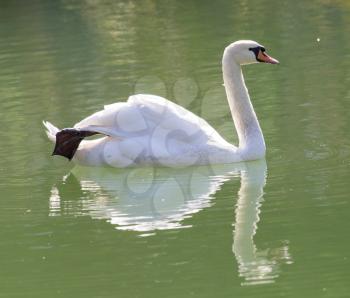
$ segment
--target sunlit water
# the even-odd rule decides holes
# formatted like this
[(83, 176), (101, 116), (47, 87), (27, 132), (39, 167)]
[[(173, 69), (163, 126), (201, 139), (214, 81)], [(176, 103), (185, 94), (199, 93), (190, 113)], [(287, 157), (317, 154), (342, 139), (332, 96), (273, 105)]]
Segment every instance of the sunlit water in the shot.
[[(1, 1), (0, 6), (0, 138), (0, 206), (0, 297), (348, 297), (350, 291), (349, 276), (349, 202), (350, 60), (350, 3), (344, 0), (292, 1), (73, 1), (31, 1), (29, 6), (19, 1)], [(50, 156), (53, 145), (46, 138), (41, 122), (48, 119), (60, 127), (68, 127), (108, 103), (126, 100), (129, 95), (140, 92), (154, 93), (169, 98), (206, 119), (229, 141), (237, 142), (223, 88), (220, 62), (223, 49), (229, 42), (242, 38), (258, 40), (282, 63), (278, 66), (256, 65), (244, 68), (246, 80), (268, 147), (266, 161), (228, 165), (180, 168), (102, 169), (76, 167), (62, 158)]]

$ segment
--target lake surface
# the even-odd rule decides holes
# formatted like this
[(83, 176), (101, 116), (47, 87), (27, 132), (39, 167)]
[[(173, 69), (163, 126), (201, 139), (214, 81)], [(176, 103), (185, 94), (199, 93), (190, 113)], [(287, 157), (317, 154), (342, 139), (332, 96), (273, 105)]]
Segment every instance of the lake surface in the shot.
[[(217, 1), (93, 1), (63, 1), (0, 1), (0, 195), (0, 297), (309, 297), (349, 297), (350, 287), (349, 193), (350, 125), (350, 2), (346, 0), (291, 1), (287, 0)], [(225, 46), (238, 39), (254, 39), (265, 45), (270, 54), (280, 60), (280, 66), (252, 65), (244, 68), (245, 79), (267, 143), (266, 160), (241, 164), (174, 169), (152, 168), (118, 170), (75, 167), (63, 158), (50, 156), (54, 145), (46, 137), (41, 121), (45, 119), (62, 128), (70, 126), (107, 104), (126, 100), (129, 95), (142, 92), (164, 96), (203, 117), (231, 142), (237, 142), (222, 83), (221, 56)]]

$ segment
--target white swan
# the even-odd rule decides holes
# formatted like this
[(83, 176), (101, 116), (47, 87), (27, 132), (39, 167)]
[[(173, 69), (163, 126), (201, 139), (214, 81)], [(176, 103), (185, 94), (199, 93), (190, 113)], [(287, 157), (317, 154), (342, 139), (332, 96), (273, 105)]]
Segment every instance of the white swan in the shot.
[[(115, 167), (122, 167), (152, 164), (158, 164), (166, 166), (180, 166), (239, 162), (249, 160), (261, 159), (265, 154), (265, 144), (262, 132), (251, 103), (241, 70), (241, 65), (263, 62), (277, 64), (277, 60), (267, 55), (263, 46), (254, 41), (242, 40), (230, 44), (224, 51), (222, 62), (224, 84), (230, 108), (239, 139), (239, 147), (228, 143), (204, 120), (178, 105), (158, 96), (141, 94), (130, 96), (127, 102), (121, 102), (105, 106), (103, 110), (96, 113), (76, 124), (73, 128), (60, 130), (48, 122), (44, 122), (49, 139), (56, 143), (53, 154), (64, 156), (79, 164), (94, 166), (100, 166), (107, 165)], [(92, 140), (82, 140), (87, 137), (98, 133), (106, 136)]]

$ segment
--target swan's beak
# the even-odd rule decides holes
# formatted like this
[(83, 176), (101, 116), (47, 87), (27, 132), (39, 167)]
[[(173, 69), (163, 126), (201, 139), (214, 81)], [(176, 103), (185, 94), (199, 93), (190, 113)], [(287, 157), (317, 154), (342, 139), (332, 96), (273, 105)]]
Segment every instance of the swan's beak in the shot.
[(279, 61), (278, 60), (271, 57), (264, 52), (260, 50), (258, 56), (258, 60), (266, 63), (275, 64), (279, 64)]

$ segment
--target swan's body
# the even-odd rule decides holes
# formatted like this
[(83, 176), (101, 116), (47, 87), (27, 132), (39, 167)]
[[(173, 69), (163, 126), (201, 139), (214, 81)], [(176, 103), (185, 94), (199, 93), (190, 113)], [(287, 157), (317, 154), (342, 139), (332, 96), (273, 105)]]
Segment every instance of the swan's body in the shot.
[[(230, 108), (239, 139), (239, 146), (237, 147), (224, 140), (207, 122), (184, 108), (159, 96), (141, 94), (130, 96), (127, 102), (121, 102), (105, 106), (103, 110), (92, 115), (78, 123), (71, 129), (60, 131), (50, 123), (44, 122), (49, 138), (56, 142), (55, 154), (63, 155), (70, 158), (74, 155), (73, 160), (79, 164), (94, 166), (100, 166), (107, 165), (117, 167), (122, 167), (155, 164), (167, 166), (179, 166), (207, 164), (230, 163), (263, 158), (265, 154), (265, 144), (261, 129), (250, 101), (241, 70), (241, 64), (247, 64), (259, 61), (260, 49), (265, 49), (254, 41), (239, 41), (228, 46), (225, 50), (223, 58), (223, 71), (224, 83)], [(106, 136), (93, 140), (84, 140), (80, 143), (83, 138), (92, 133), (100, 133)], [(276, 63), (277, 61), (264, 54), (270, 60), (265, 62)], [(58, 133), (65, 134), (62, 142), (58, 137)], [(70, 147), (71, 141), (75, 143), (75, 150)]]

